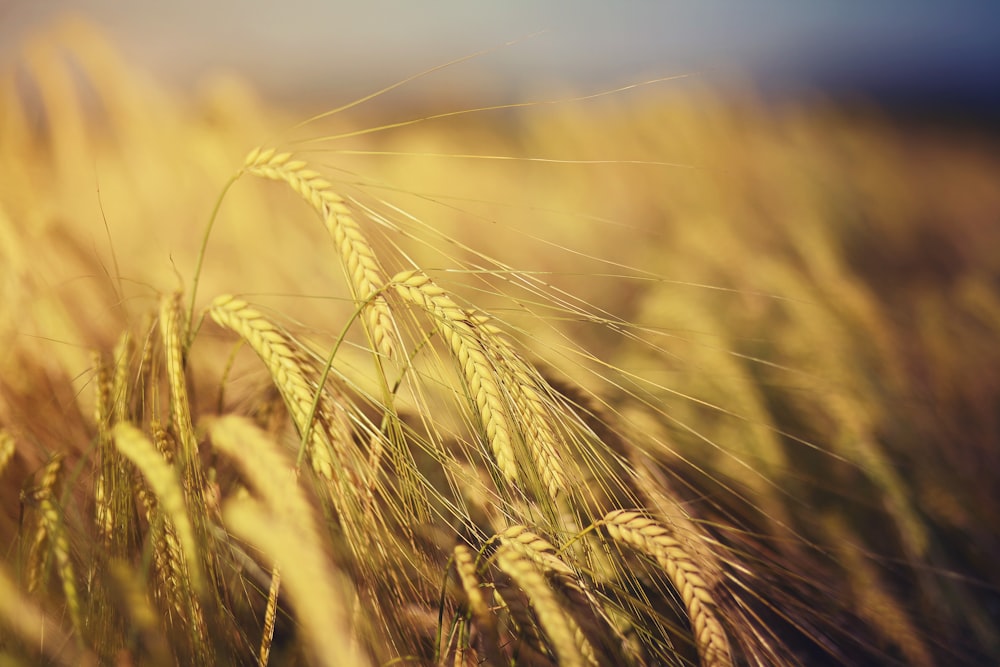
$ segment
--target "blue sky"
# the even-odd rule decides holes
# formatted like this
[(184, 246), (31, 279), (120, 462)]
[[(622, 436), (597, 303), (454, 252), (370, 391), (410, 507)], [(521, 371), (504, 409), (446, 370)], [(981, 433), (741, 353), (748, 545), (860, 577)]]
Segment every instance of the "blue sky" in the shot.
[(212, 71), (235, 70), (253, 79), (267, 94), (348, 99), (428, 67), (513, 40), (521, 41), (428, 79), (414, 90), (440, 85), (450, 89), (501, 87), (528, 91), (558, 83), (604, 86), (649, 77), (696, 71), (702, 80), (724, 80), (736, 73), (750, 75), (763, 89), (776, 94), (820, 89), (834, 94), (856, 90), (895, 99), (1000, 107), (1000, 1), (914, 2), (881, 1), (824, 3), (786, 0), (703, 0), (604, 2), (551, 0), (547, 2), (476, 2), (465, 0), (340, 2), (251, 0), (147, 2), (123, 3), (117, 0), (22, 2), (0, 0), (0, 59), (10, 59), (19, 37), (69, 7), (104, 27), (129, 57), (171, 82), (187, 87)]

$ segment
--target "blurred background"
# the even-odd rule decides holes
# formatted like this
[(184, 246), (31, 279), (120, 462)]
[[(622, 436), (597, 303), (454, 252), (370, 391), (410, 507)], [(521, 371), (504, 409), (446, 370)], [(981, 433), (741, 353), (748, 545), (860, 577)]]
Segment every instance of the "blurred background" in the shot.
[(485, 49), (496, 50), (461, 66), (441, 71), (394, 99), (416, 102), (432, 89), (454, 98), (515, 97), (560, 86), (590, 89), (679, 74), (694, 74), (700, 84), (726, 85), (751, 79), (756, 89), (773, 98), (825, 95), (847, 100), (863, 98), (908, 115), (930, 114), (990, 122), (1000, 113), (1000, 4), (991, 2), (879, 2), (815, 4), (781, 0), (737, 1), (731, 0), (607, 3), (595, 1), (502, 2), (474, 3), (451, 0), (417, 3), (383, 0), (349, 3), (302, 0), (278, 3), (261, 0), (211, 2), (123, 3), (107, 0), (28, 2), (0, 1), (0, 59), (13, 58), (21, 37), (69, 11), (99, 24), (134, 62), (172, 85), (191, 89), (218, 72), (239, 72), (272, 100), (327, 104), (351, 100), (409, 75)]

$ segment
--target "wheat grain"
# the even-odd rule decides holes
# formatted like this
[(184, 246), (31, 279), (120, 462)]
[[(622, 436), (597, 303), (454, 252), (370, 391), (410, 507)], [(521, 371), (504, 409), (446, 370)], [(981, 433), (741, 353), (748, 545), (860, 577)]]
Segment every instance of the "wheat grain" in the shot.
[(175, 440), (169, 431), (163, 425), (158, 418), (154, 417), (150, 420), (150, 432), (152, 437), (152, 441), (157, 450), (167, 463), (172, 465), (174, 463), (175, 453), (177, 449)]
[(634, 511), (614, 510), (606, 515), (601, 522), (614, 540), (627, 544), (656, 560), (664, 570), (677, 590), (687, 609), (702, 663), (706, 667), (730, 667), (733, 663), (728, 639), (716, 612), (716, 605), (701, 573), (700, 568), (680, 542), (673, 538), (664, 526)]
[(392, 316), (384, 297), (380, 293), (386, 280), (372, 248), (342, 197), (332, 191), (330, 182), (322, 178), (302, 160), (291, 160), (291, 153), (278, 153), (273, 149), (255, 148), (246, 158), (243, 169), (246, 173), (267, 179), (285, 182), (320, 214), (341, 255), (358, 306), (367, 308), (369, 326), (376, 348), (388, 356), (392, 356), (394, 345)]

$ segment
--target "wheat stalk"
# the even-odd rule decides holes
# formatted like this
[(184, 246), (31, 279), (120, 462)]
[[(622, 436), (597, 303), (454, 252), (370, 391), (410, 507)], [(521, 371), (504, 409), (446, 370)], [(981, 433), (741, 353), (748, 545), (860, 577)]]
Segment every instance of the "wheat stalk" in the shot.
[(655, 559), (664, 570), (679, 593), (688, 611), (696, 643), (704, 667), (731, 667), (733, 661), (728, 639), (716, 612), (716, 604), (704, 580), (700, 568), (680, 542), (676, 540), (664, 526), (634, 511), (616, 510), (607, 514), (601, 522), (614, 540), (626, 544)]
[(331, 189), (332, 184), (313, 170), (302, 160), (291, 160), (291, 153), (279, 153), (274, 149), (254, 148), (245, 159), (243, 171), (262, 178), (285, 182), (320, 214), (341, 255), (358, 306), (367, 308), (369, 326), (376, 348), (388, 356), (392, 356), (394, 347), (393, 320), (387, 303), (381, 293), (384, 275), (373, 250), (343, 199)]

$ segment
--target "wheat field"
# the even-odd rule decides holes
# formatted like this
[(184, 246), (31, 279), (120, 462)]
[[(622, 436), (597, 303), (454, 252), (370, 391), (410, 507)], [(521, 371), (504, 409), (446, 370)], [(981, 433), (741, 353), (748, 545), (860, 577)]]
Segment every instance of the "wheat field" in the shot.
[(467, 112), (451, 107), (412, 116), (357, 106), (330, 113), (274, 108), (239, 81), (218, 79), (191, 98), (167, 91), (126, 63), (91, 26), (68, 21), (34, 38), (0, 86), (0, 665), (114, 665), (990, 665), (1000, 660), (1000, 254), (1000, 159), (990, 135), (901, 128), (871, 109), (764, 103), (664, 81), (627, 90), (556, 95), (542, 103)]

